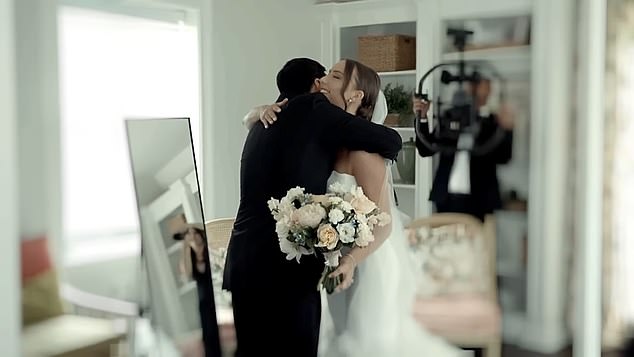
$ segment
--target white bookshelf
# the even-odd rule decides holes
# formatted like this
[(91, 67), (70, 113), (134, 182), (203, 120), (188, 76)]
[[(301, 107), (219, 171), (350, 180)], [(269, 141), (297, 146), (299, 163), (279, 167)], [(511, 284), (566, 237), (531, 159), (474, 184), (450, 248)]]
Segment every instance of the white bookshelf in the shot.
[[(379, 73), (383, 83), (392, 82), (413, 90), (424, 73), (436, 63), (458, 60), (459, 56), (447, 46), (446, 28), (458, 24), (476, 24), (481, 29), (515, 23), (530, 28), (530, 45), (509, 41), (505, 46), (470, 49), (464, 55), (467, 61), (491, 61), (507, 81), (510, 99), (519, 105), (521, 113), (515, 128), (513, 161), (498, 172), (503, 191), (513, 187), (523, 196), (528, 197), (528, 211), (511, 218), (511, 226), (528, 232), (526, 240), (527, 263), (522, 267), (502, 259), (499, 266), (500, 290), (504, 294), (503, 329), (505, 342), (543, 353), (553, 353), (565, 346), (569, 337), (564, 327), (565, 261), (563, 243), (568, 233), (565, 217), (565, 203), (558, 194), (567, 180), (564, 174), (566, 151), (558, 140), (568, 138), (566, 110), (560, 109), (570, 104), (562, 83), (567, 83), (571, 57), (561, 44), (550, 41), (551, 37), (562, 38), (561, 20), (575, 16), (563, 10), (566, 5), (554, 5), (548, 0), (414, 0), (375, 0), (317, 6), (324, 13), (322, 27), (322, 62), (332, 64), (342, 58), (356, 58), (356, 35), (399, 33), (416, 36), (417, 51), (416, 70)], [(399, 183), (395, 174), (395, 189), (402, 209), (415, 217), (426, 216), (433, 211), (428, 199), (433, 177), (432, 159), (417, 156), (415, 181), (412, 185)], [(415, 135), (413, 128), (395, 128), (405, 141)], [(501, 232), (500, 243), (517, 243), (518, 237)], [(425, 92), (434, 98), (434, 89), (426, 82)], [(521, 301), (509, 310), (508, 301)]]
[(378, 74), (381, 78), (385, 78), (387, 79), (391, 77), (410, 76), (416, 76), (416, 70), (403, 70), (401, 71), (382, 72), (378, 72)]
[[(380, 11), (380, 19), (375, 16), (368, 18), (353, 16), (337, 16), (333, 13), (337, 23), (333, 29), (335, 36), (333, 43), (335, 47), (333, 53), (333, 61), (342, 58), (348, 58), (357, 59), (357, 40), (358, 36), (396, 34), (415, 36), (417, 27), (416, 21), (411, 17), (412, 7), (408, 10), (398, 6)], [(394, 187), (398, 201), (399, 209), (413, 218), (421, 215), (418, 205), (425, 201), (428, 193), (422, 193), (426, 190), (419, 186), (416, 179), (412, 182), (404, 182), (400, 178), (396, 163), (393, 168)], [(408, 91), (414, 92), (418, 73), (416, 69), (396, 71), (379, 72), (382, 89), (389, 83), (393, 86), (402, 85)], [(401, 135), (404, 142), (415, 136), (414, 129), (406, 127), (393, 127)], [(347, 4), (345, 5), (333, 5), (333, 9), (352, 9), (350, 14), (359, 14), (359, 10), (368, 4)], [(414, 160), (415, 170), (418, 160)]]

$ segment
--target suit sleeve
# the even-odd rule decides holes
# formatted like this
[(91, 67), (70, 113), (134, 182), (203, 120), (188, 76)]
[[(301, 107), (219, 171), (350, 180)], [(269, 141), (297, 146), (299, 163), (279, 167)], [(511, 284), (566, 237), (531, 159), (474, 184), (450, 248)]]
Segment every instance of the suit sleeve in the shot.
[(329, 144), (339, 147), (344, 147), (352, 151), (359, 150), (378, 154), (390, 160), (395, 160), (402, 146), (402, 140), (400, 135), (394, 130), (383, 125), (376, 124), (365, 120), (361, 120), (339, 108), (333, 105), (322, 95), (318, 93), (315, 97), (313, 110), (318, 119), (324, 126), (326, 139)]
[(504, 134), (504, 138), (503, 138), (501, 143), (489, 154), (491, 159), (495, 161), (496, 164), (505, 164), (509, 162), (512, 157), (513, 135), (513, 130), (505, 130)]
[[(500, 143), (490, 152), (483, 157), (498, 164), (505, 164), (509, 162), (512, 158), (513, 136), (513, 130), (503, 130), (504, 135)], [(488, 126), (486, 132), (486, 137), (493, 135), (499, 128), (497, 123), (493, 117), (489, 125)]]
[[(431, 156), (435, 154), (435, 152), (430, 149), (416, 136), (415, 140), (417, 149), (418, 152), (421, 157), (427, 157)], [(428, 122), (425, 122), (417, 125), (421, 125), (420, 129), (429, 131), (429, 126)]]

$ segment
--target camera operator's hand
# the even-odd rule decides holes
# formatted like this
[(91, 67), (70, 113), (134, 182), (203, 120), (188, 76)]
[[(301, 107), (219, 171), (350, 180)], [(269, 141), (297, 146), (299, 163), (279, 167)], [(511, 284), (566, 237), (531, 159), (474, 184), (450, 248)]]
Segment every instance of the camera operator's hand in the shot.
[(419, 98), (414, 97), (412, 98), (413, 106), (413, 111), (414, 113), (419, 112), (421, 113), (421, 117), (422, 119), (427, 118), (427, 113), (431, 105), (431, 101), (424, 100)]
[(513, 111), (509, 105), (503, 102), (500, 106), (499, 111), (495, 117), (499, 126), (506, 130), (513, 130), (515, 122), (515, 115)]

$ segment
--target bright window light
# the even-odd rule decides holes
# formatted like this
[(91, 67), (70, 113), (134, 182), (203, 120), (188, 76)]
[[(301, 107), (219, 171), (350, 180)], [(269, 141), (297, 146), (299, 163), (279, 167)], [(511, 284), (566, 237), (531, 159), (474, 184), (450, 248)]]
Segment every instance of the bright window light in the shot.
[(180, 22), (170, 23), (141, 18), (69, 7), (62, 7), (59, 12), (59, 36), (61, 121), (63, 178), (63, 234), (65, 242), (65, 264), (70, 265), (139, 253), (138, 218), (124, 123), (124, 118), (191, 117), (194, 140), (197, 144), (200, 107), (200, 82), (198, 56), (198, 41), (196, 28)]

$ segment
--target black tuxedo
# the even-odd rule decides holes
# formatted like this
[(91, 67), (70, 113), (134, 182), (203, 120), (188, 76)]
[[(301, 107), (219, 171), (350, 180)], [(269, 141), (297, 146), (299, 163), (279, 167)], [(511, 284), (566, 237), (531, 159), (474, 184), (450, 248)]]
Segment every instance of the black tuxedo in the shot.
[[(241, 196), (240, 203), (229, 246), (225, 268), (223, 287), (232, 291), (239, 356), (277, 355), (316, 356), (320, 317), (320, 298), (316, 289), (323, 267), (323, 259), (312, 256), (304, 256), (299, 264), (294, 260), (288, 261), (280, 251), (274, 220), (266, 203), (272, 197), (280, 199), (289, 189), (298, 186), (305, 188), (308, 193), (325, 194), (327, 180), (332, 171), (338, 150), (342, 148), (378, 153), (389, 159), (395, 159), (401, 147), (401, 137), (393, 130), (355, 117), (328, 102), (324, 95), (317, 93), (293, 98), (278, 116), (277, 122), (266, 130), (259, 121), (249, 132), (242, 152), (240, 179)], [(283, 328), (269, 331), (274, 324)]]
[[(468, 213), (484, 221), (484, 216), (501, 207), (501, 200), (497, 175), (497, 164), (503, 164), (510, 161), (512, 153), (513, 132), (507, 130), (503, 139), (499, 145), (490, 152), (484, 155), (472, 155), (470, 159), (470, 173), (471, 195), (449, 194), (448, 185), (455, 155), (443, 153), (439, 154), (439, 161), (429, 199), (435, 203), (438, 212), (451, 212)], [(481, 131), (476, 139), (476, 143), (482, 143), (489, 139), (499, 127), (493, 115), (482, 119)], [(424, 157), (432, 156), (436, 152), (430, 151), (417, 137), (416, 144), (419, 154)], [(455, 146), (457, 141), (443, 143)]]

